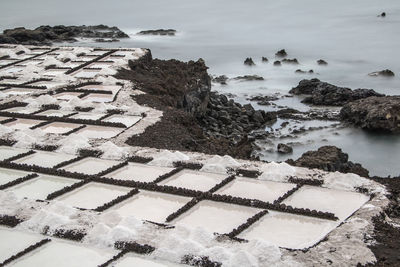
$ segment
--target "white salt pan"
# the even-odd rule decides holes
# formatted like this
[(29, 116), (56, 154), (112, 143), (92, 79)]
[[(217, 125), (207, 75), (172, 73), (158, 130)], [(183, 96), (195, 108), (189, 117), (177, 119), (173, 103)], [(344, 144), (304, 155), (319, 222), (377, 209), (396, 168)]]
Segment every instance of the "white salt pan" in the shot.
[(5, 146), (0, 146), (0, 160), (4, 160), (17, 155), (23, 153), (27, 152), (29, 150), (24, 149), (16, 148)]
[(189, 170), (184, 170), (163, 181), (160, 184), (171, 186), (173, 186), (190, 189), (194, 190), (207, 191), (214, 187), (216, 185), (220, 183), (223, 179), (227, 177), (226, 175), (222, 175), (197, 171)]
[(17, 170), (2, 168), (0, 168), (0, 185), (6, 184), (19, 178), (27, 176), (27, 175), (31, 173), (28, 172), (25, 172)]
[(121, 128), (113, 127), (93, 126), (91, 125), (84, 128), (77, 132), (77, 134), (81, 135), (88, 138), (110, 138), (114, 137), (120, 133), (125, 129)]
[(62, 134), (67, 133), (72, 130), (81, 126), (80, 124), (67, 123), (59, 122), (55, 122), (51, 123), (40, 128), (45, 132), (47, 133), (58, 134)]
[(77, 172), (92, 175), (96, 174), (109, 168), (120, 163), (120, 162), (116, 161), (100, 159), (89, 157), (68, 165), (62, 168), (68, 171), (73, 172)]
[(11, 128), (14, 129), (18, 130), (27, 129), (38, 124), (42, 122), (42, 121), (26, 119), (16, 119), (18, 120), (5, 124), (6, 126)]
[(135, 124), (142, 119), (141, 118), (140, 116), (136, 116), (118, 115), (113, 115), (103, 120), (109, 122), (114, 122), (123, 123), (126, 127), (130, 127)]
[(182, 266), (184, 265), (180, 265), (163, 262), (157, 261), (157, 262), (152, 260), (143, 258), (144, 257), (136, 256), (131, 254), (125, 256), (120, 260), (113, 265), (116, 267), (131, 267), (135, 266), (146, 267), (167, 267)]
[(84, 112), (79, 112), (79, 113), (70, 117), (71, 118), (77, 119), (92, 120), (97, 120), (104, 116), (105, 114), (98, 113)]
[(42, 167), (46, 167), (50, 168), (62, 162), (75, 158), (77, 156), (67, 154), (50, 152), (44, 151), (36, 151), (36, 153), (22, 158), (15, 161), (17, 163), (21, 163), (31, 165), (37, 165)]
[(163, 167), (151, 166), (143, 164), (135, 163), (129, 163), (128, 165), (117, 170), (111, 173), (106, 175), (108, 177), (121, 180), (133, 180), (141, 182), (151, 182), (160, 176), (173, 170), (173, 168)]

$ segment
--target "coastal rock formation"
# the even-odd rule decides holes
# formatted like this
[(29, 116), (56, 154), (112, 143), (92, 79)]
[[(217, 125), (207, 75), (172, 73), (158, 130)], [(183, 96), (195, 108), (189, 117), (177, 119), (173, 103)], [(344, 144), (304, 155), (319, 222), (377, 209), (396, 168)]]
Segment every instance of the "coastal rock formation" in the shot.
[(298, 58), (295, 58), (291, 59), (282, 59), (281, 63), (282, 61), (282, 63), (291, 64), (299, 64), (298, 60), (296, 59)]
[(396, 133), (400, 133), (400, 96), (387, 96), (383, 97), (371, 97), (355, 101), (347, 104), (341, 109), (340, 116), (342, 120), (350, 122), (365, 129), (374, 130), (381, 130)]
[(225, 75), (219, 75), (221, 76), (214, 77), (213, 76), (212, 81), (216, 83), (220, 83), (221, 85), (225, 85), (227, 84), (227, 80), (230, 79)]
[(252, 81), (259, 80), (257, 81), (261, 80), (264, 80), (264, 78), (260, 76), (256, 75), (246, 75), (242, 76), (238, 76), (233, 79), (237, 80)]
[(262, 57), (262, 62), (266, 63), (267, 62), (269, 61), (267, 57)]
[(281, 61), (276, 61), (272, 64), (275, 66), (281, 66)]
[(369, 177), (369, 171), (364, 168), (359, 164), (348, 161), (348, 154), (341, 151), (341, 149), (334, 146), (324, 146), (315, 151), (310, 151), (303, 153), (301, 157), (294, 161), (289, 159), (287, 162), (292, 165), (300, 167), (304, 167), (321, 169), (327, 171), (337, 171), (345, 173), (354, 173), (364, 177)]
[(368, 74), (369, 76), (374, 77), (382, 76), (383, 77), (393, 77), (395, 76), (394, 72), (388, 69), (385, 69), (385, 70), (373, 72)]
[(260, 105), (269, 105), (271, 104), (270, 101), (275, 101), (279, 99), (280, 98), (275, 95), (255, 95), (257, 96), (252, 96), (246, 99), (252, 101), (257, 101), (257, 104)]
[(317, 62), (318, 65), (328, 65), (328, 64), (325, 60), (319, 59)]
[(278, 51), (275, 53), (276, 58), (277, 57), (286, 57), (287, 55), (287, 51), (286, 53), (285, 49), (282, 49)]
[(255, 64), (253, 60), (251, 59), (253, 58), (246, 58), (244, 62), (244, 64), (250, 66), (254, 66)]
[(155, 30), (146, 30), (138, 32), (137, 34), (142, 35), (159, 35), (163, 36), (167, 35), (169, 36), (173, 36), (175, 35), (177, 31), (173, 29), (157, 29)]
[(277, 146), (277, 151), (280, 153), (284, 154), (288, 154), (293, 152), (293, 148), (292, 147), (282, 143), (279, 143)]
[(59, 25), (57, 26), (41, 26), (33, 30), (22, 27), (4, 30), (3, 34), (0, 34), (0, 43), (20, 44), (29, 45), (50, 45), (55, 42), (77, 42), (76, 38), (81, 38), (110, 39), (110, 40), (122, 38), (129, 38), (129, 36), (116, 27), (110, 27), (105, 25), (87, 26), (69, 26)]
[(305, 103), (317, 105), (322, 105), (341, 106), (349, 102), (373, 96), (381, 97), (385, 95), (378, 93), (371, 89), (360, 89), (352, 90), (349, 88), (343, 87), (339, 87), (319, 80), (314, 78), (310, 80), (304, 80), (300, 81), (298, 85), (290, 90), (289, 93), (297, 95), (311, 95), (305, 98), (302, 102)]

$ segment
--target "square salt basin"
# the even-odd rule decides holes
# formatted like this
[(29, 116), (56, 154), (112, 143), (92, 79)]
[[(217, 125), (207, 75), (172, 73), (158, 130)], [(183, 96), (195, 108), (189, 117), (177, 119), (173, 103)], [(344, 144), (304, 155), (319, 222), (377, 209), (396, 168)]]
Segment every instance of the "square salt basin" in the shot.
[(4, 124), (6, 126), (11, 128), (15, 130), (18, 130), (27, 129), (36, 125), (42, 122), (42, 121), (37, 120), (25, 119), (18, 119), (15, 121)]
[(124, 124), (126, 127), (130, 127), (140, 121), (142, 118), (141, 116), (137, 116), (119, 115), (113, 115), (109, 117), (108, 117), (102, 121), (113, 122), (115, 122)]
[(4, 227), (0, 227), (0, 264), (14, 255), (22, 251), (32, 245), (44, 239), (42, 236), (33, 234), (20, 232), (13, 229)]
[(360, 193), (316, 187), (312, 186), (303, 186), (297, 191), (282, 203), (298, 208), (307, 208), (325, 212), (330, 212), (336, 215), (340, 220), (344, 220), (356, 211), (369, 200), (369, 197)]
[(43, 167), (51, 168), (60, 163), (65, 161), (70, 160), (76, 157), (75, 155), (71, 155), (67, 154), (51, 152), (43, 151), (36, 151), (36, 153), (27, 156), (19, 159), (13, 162), (31, 165), (35, 165)]
[(81, 70), (77, 72), (76, 72), (73, 74), (72, 75), (77, 78), (93, 78), (98, 74), (100, 70)]
[(8, 95), (25, 95), (37, 92), (37, 89), (20, 88), (13, 88), (2, 91), (2, 93)]
[(120, 163), (121, 162), (101, 159), (90, 157), (81, 160), (68, 165), (60, 169), (63, 169), (70, 172), (75, 172), (82, 173), (90, 175), (94, 175), (99, 173), (107, 169)]
[(95, 209), (115, 199), (120, 196), (127, 194), (132, 188), (104, 184), (92, 182), (77, 189), (58, 198), (56, 200), (61, 201), (68, 205), (75, 207), (87, 209)]
[(216, 192), (217, 194), (228, 195), (235, 197), (247, 198), (252, 199), (256, 199), (267, 202), (273, 202), (290, 190), (296, 187), (296, 184), (275, 182), (271, 181), (264, 181), (255, 179), (247, 178), (243, 178), (237, 177), (235, 180), (229, 183), (220, 189)]
[(104, 94), (90, 93), (89, 95), (82, 98), (84, 100), (95, 102), (101, 102), (99, 103), (105, 102), (109, 102), (113, 101), (114, 97), (114, 95), (112, 94)]
[(127, 200), (120, 203), (113, 207), (112, 210), (117, 212), (122, 216), (134, 216), (139, 219), (143, 220), (147, 220), (160, 223), (164, 223), (167, 217), (171, 214), (175, 212), (191, 200), (191, 198), (163, 193), (146, 191), (142, 191)]
[(85, 112), (79, 112), (79, 113), (72, 116), (70, 118), (78, 119), (89, 120), (97, 120), (106, 115), (106, 114), (97, 113)]
[(39, 108), (35, 108), (21, 107), (15, 107), (13, 108), (2, 110), (3, 111), (15, 113), (24, 114), (30, 114), (35, 112), (39, 110)]
[(0, 160), (4, 160), (15, 156), (20, 154), (23, 153), (27, 152), (29, 150), (17, 148), (5, 146), (0, 146)]
[(127, 163), (129, 164), (117, 170), (104, 176), (120, 180), (132, 180), (140, 182), (153, 182), (156, 178), (173, 170), (173, 168), (153, 166), (143, 164), (135, 163)]
[(3, 185), (13, 181), (19, 178), (25, 177), (26, 176), (30, 174), (31, 173), (17, 170), (2, 168), (0, 168), (0, 185)]
[(112, 250), (103, 250), (87, 247), (67, 241), (56, 239), (51, 239), (53, 240), (18, 259), (12, 262), (11, 266), (19, 266), (24, 267), (28, 266), (53, 267), (55, 266), (60, 267), (70, 267), (93, 266), (98, 266), (104, 263), (113, 257), (117, 253)]
[(39, 177), (29, 180), (25, 182), (9, 188), (8, 187), (7, 191), (11, 191), (16, 194), (17, 197), (22, 198), (36, 199), (45, 200), (49, 194), (60, 190), (67, 186), (69, 186), (75, 183), (79, 182), (79, 180), (68, 178), (40, 174)]
[(192, 228), (201, 227), (211, 232), (216, 232), (222, 234), (230, 233), (231, 231), (247, 221), (251, 217), (261, 211), (260, 209), (218, 202), (215, 202), (207, 200), (203, 200), (173, 221), (175, 225), (181, 225)]
[(78, 97), (83, 93), (77, 92), (62, 92), (64, 93), (60, 93), (53, 96), (54, 97), (59, 100), (71, 100), (73, 98)]
[(227, 175), (223, 175), (211, 173), (197, 171), (191, 170), (184, 170), (179, 172), (171, 177), (161, 182), (160, 184), (165, 185), (172, 186), (189, 189), (194, 190), (204, 191), (208, 191), (223, 180), (229, 176)]
[(59, 122), (53, 122), (51, 123), (46, 125), (40, 128), (41, 129), (45, 132), (47, 133), (58, 134), (63, 134), (68, 133), (68, 132), (81, 126), (80, 124), (67, 123)]
[(160, 261), (154, 261), (151, 259), (147, 259), (141, 256), (131, 253), (124, 256), (124, 257), (113, 264), (114, 267), (132, 267), (136, 266), (141, 267), (169, 267), (182, 266), (186, 266), (188, 265), (174, 264), (168, 262)]
[(47, 111), (42, 111), (44, 112), (37, 113), (37, 115), (53, 117), (61, 117), (69, 115), (73, 113), (74, 112), (69, 111), (57, 110), (45, 110)]
[(292, 249), (304, 249), (312, 246), (321, 240), (331, 231), (338, 226), (338, 222), (287, 213), (270, 211), (265, 216), (241, 233), (238, 237), (250, 240), (255, 239), (259, 239), (264, 240), (280, 247)]
[(96, 126), (90, 125), (76, 132), (78, 134), (88, 138), (110, 138), (114, 137), (122, 132), (125, 129), (121, 128), (114, 127)]

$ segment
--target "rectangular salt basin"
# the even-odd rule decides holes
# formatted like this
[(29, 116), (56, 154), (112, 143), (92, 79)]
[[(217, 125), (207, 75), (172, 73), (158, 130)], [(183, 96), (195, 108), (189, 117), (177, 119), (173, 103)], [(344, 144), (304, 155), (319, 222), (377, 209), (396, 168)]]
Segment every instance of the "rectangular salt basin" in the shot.
[(18, 130), (27, 129), (36, 125), (42, 122), (42, 121), (37, 120), (25, 119), (17, 119), (16, 121), (10, 122), (5, 124), (5, 126), (9, 127), (13, 129)]
[(2, 70), (1, 71), (1, 72), (8, 73), (8, 74), (12, 73), (16, 73), (23, 70), (24, 69), (26, 68), (24, 67), (13, 66)]
[(370, 199), (369, 197), (360, 193), (338, 190), (324, 188), (306, 185), (302, 187), (282, 203), (298, 208), (307, 208), (325, 212), (330, 212), (336, 215), (340, 220), (344, 220), (357, 210)]
[(104, 114), (99, 113), (83, 112), (79, 112), (79, 113), (72, 116), (70, 118), (78, 119), (89, 120), (97, 120), (106, 115)]
[(1, 227), (0, 228), (0, 264), (14, 255), (22, 251), (32, 245), (44, 239), (39, 235), (32, 234), (28, 233), (24, 233), (11, 228)]
[(13, 88), (2, 91), (2, 93), (8, 95), (25, 95), (37, 92), (39, 90), (35, 89), (19, 88)]
[(99, 70), (81, 70), (73, 74), (74, 77), (81, 78), (94, 78), (99, 72)]
[(114, 267), (136, 267), (134, 266), (141, 267), (167, 267), (184, 266), (188, 266), (186, 265), (168, 263), (163, 261), (155, 261), (151, 259), (147, 259), (141, 256), (131, 253), (124, 256), (124, 257), (113, 264)]
[(173, 170), (173, 168), (153, 166), (143, 164), (135, 163), (129, 163), (129, 164), (113, 172), (106, 175), (108, 177), (120, 180), (132, 180), (142, 182), (153, 182), (156, 178)]
[(57, 117), (61, 117), (69, 115), (73, 113), (74, 112), (69, 111), (57, 110), (47, 110), (36, 114), (39, 115), (44, 116)]
[(251, 217), (261, 211), (260, 209), (218, 202), (215, 202), (207, 200), (203, 200), (183, 214), (178, 217), (173, 223), (177, 225), (181, 225), (192, 228), (201, 227), (211, 232), (216, 232), (222, 234), (230, 233), (231, 231), (247, 221)]
[(4, 160), (13, 157), (22, 153), (25, 153), (29, 150), (17, 148), (5, 146), (0, 146), (0, 160)]
[(114, 95), (112, 94), (103, 94), (91, 93), (87, 96), (82, 98), (84, 100), (95, 102), (109, 102), (113, 101), (114, 97)]
[(70, 160), (76, 157), (75, 155), (71, 155), (62, 153), (49, 152), (45, 151), (36, 151), (36, 153), (22, 158), (15, 161), (13, 162), (31, 165), (36, 165), (38, 166), (51, 168), (60, 163), (65, 161)]
[(314, 245), (321, 240), (331, 231), (338, 226), (338, 222), (287, 213), (271, 211), (247, 229), (237, 236), (248, 240), (257, 239), (264, 240), (280, 247), (292, 249), (304, 249)]
[(66, 69), (52, 69), (45, 71), (43, 74), (43, 75), (48, 76), (57, 76), (66, 72), (68, 70)]
[(67, 123), (59, 122), (53, 122), (51, 123), (46, 125), (40, 128), (45, 132), (47, 133), (58, 134), (63, 134), (68, 133), (68, 132), (81, 126), (80, 124)]
[(256, 199), (267, 202), (273, 202), (290, 190), (297, 186), (296, 184), (275, 182), (271, 181), (265, 181), (254, 179), (237, 177), (235, 180), (229, 183), (216, 192), (217, 194), (230, 195), (236, 197), (247, 198), (252, 199)]
[(54, 95), (55, 98), (59, 100), (71, 100), (73, 98), (78, 97), (83, 93), (75, 92), (63, 92), (65, 93), (61, 93)]
[(92, 175), (97, 174), (107, 169), (120, 163), (120, 162), (116, 161), (100, 159), (91, 157), (89, 157), (81, 160), (68, 165), (60, 169), (63, 169), (72, 172), (84, 173), (85, 174)]
[(92, 182), (77, 189), (58, 198), (56, 200), (61, 201), (68, 205), (75, 207), (87, 209), (95, 209), (115, 199), (120, 196), (127, 194), (131, 189), (126, 187), (110, 185)]
[(184, 170), (163, 181), (159, 184), (178, 187), (189, 189), (204, 191), (208, 191), (227, 177), (227, 175), (223, 175), (211, 173), (197, 171), (191, 170)]
[(119, 115), (113, 115), (103, 120), (109, 122), (115, 122), (124, 124), (126, 127), (130, 127), (140, 121), (142, 117), (141, 116), (137, 116)]
[(164, 223), (167, 217), (171, 214), (175, 212), (184, 205), (191, 200), (191, 198), (174, 195), (163, 193), (144, 191), (141, 190), (140, 192), (127, 200), (113, 207), (112, 210), (117, 212), (122, 216), (134, 216), (139, 219), (143, 220), (147, 220), (160, 223)]
[(88, 138), (110, 138), (114, 137), (119, 134), (125, 129), (122, 128), (112, 127), (96, 126), (90, 125), (76, 132), (78, 134)]
[(4, 110), (3, 111), (16, 113), (23, 114), (30, 114), (35, 112), (39, 110), (39, 108), (35, 108), (21, 107), (16, 107), (12, 108)]
[(8, 188), (8, 191), (11, 191), (16, 194), (17, 197), (22, 198), (36, 199), (45, 200), (49, 194), (60, 190), (67, 186), (69, 186), (75, 183), (79, 182), (79, 180), (68, 178), (39, 174), (39, 177), (29, 180), (25, 182), (12, 187)]
[(101, 265), (113, 257), (117, 253), (112, 250), (101, 250), (80, 245), (77, 243), (56, 239), (52, 239), (52, 241), (36, 249), (10, 264), (10, 266), (17, 266), (24, 267), (28, 266), (37, 267), (72, 267), (95, 266)]
[(31, 173), (17, 170), (2, 168), (0, 168), (0, 185), (3, 185), (13, 181), (19, 178), (25, 177), (26, 176), (30, 174)]

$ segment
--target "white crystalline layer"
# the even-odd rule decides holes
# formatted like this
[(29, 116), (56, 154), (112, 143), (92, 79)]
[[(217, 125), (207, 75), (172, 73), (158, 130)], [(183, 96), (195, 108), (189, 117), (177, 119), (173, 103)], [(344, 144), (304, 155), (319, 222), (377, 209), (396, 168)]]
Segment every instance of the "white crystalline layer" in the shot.
[(128, 165), (106, 175), (108, 177), (121, 180), (133, 180), (141, 182), (151, 182), (160, 176), (169, 172), (173, 170), (173, 168), (163, 167), (151, 166), (143, 164), (133, 163), (129, 163)]
[(261, 176), (258, 178), (261, 180), (282, 181), (287, 181), (289, 177), (295, 175), (296, 169), (288, 164), (284, 162), (280, 163), (272, 162), (262, 166), (262, 168), (261, 168), (263, 172)]
[(139, 219), (143, 220), (147, 220), (160, 223), (164, 223), (167, 217), (174, 212), (175, 212), (184, 205), (191, 200), (191, 198), (168, 194), (155, 192), (144, 191), (140, 191), (140, 192), (127, 200), (119, 204), (112, 209), (117, 212), (122, 216), (134, 216)]
[(23, 153), (27, 152), (29, 150), (16, 148), (5, 146), (0, 146), (0, 160), (4, 160), (17, 155)]
[(67, 123), (59, 122), (53, 122), (49, 124), (42, 127), (41, 128), (44, 132), (48, 133), (57, 134), (62, 134), (67, 133), (72, 130), (81, 126), (80, 124)]
[(259, 239), (264, 240), (280, 247), (295, 249), (303, 249), (312, 246), (321, 240), (332, 230), (338, 225), (338, 222), (292, 214), (270, 211), (270, 212), (239, 235), (238, 237), (246, 239)]
[(81, 135), (88, 138), (110, 138), (114, 137), (120, 133), (125, 129), (121, 128), (111, 127), (95, 126), (92, 126), (92, 125), (84, 128), (78, 131), (77, 134)]
[(42, 240), (41, 236), (37, 235), (20, 232), (10, 228), (0, 227), (0, 264), (12, 256), (22, 251), (28, 247)]
[(289, 183), (284, 183), (269, 181), (263, 181), (254, 179), (246, 178), (236, 178), (235, 180), (229, 183), (215, 193), (219, 194), (230, 195), (236, 197), (247, 198), (252, 199), (256, 199), (267, 202), (272, 202), (276, 200), (283, 195), (288, 191), (292, 189), (297, 185)]
[(8, 187), (8, 191), (14, 192), (17, 196), (17, 197), (22, 198), (26, 197), (30, 199), (38, 199), (45, 200), (49, 194), (62, 189), (63, 188), (71, 185), (79, 181), (79, 180), (68, 178), (54, 176), (44, 175), (40, 174), (39, 177), (29, 180), (28, 181), (9, 188)]
[(70, 111), (54, 110), (48, 110), (44, 111), (36, 114), (39, 115), (55, 117), (62, 117), (73, 113)]
[(208, 191), (228, 176), (216, 174), (197, 171), (189, 170), (184, 170), (161, 182), (161, 184), (170, 186), (174, 186), (188, 189), (204, 191)]
[(344, 220), (357, 210), (370, 199), (365, 195), (360, 193), (337, 190), (318, 187), (310, 186), (304, 186), (296, 192), (283, 202), (284, 204), (299, 208), (305, 208), (314, 209), (318, 211), (330, 212), (336, 215), (340, 220)]
[(79, 113), (70, 117), (71, 118), (77, 119), (90, 120), (97, 120), (104, 116), (105, 114), (98, 113), (84, 112), (79, 112)]
[(224, 203), (210, 201), (208, 200), (203, 200), (188, 211), (178, 217), (174, 222), (174, 224), (181, 225), (191, 228), (201, 227), (211, 232), (216, 232), (222, 234), (228, 233), (242, 224), (261, 210), (259, 209)]
[(75, 172), (87, 174), (92, 175), (96, 174), (109, 168), (120, 163), (120, 162), (116, 161), (100, 159), (89, 157), (68, 165), (62, 168), (63, 169), (71, 172)]
[(180, 265), (163, 262), (150, 260), (151, 259), (146, 259), (142, 257), (130, 254), (125, 256), (120, 260), (118, 261), (112, 266), (117, 267), (131, 267), (135, 266), (146, 267), (167, 267), (182, 266), (184, 265)]
[(67, 154), (50, 152), (44, 151), (36, 151), (36, 153), (22, 158), (15, 161), (13, 162), (31, 165), (37, 165), (42, 167), (46, 167), (50, 168), (62, 162), (75, 158), (76, 156)]
[(38, 108), (34, 108), (20, 107), (16, 107), (12, 108), (4, 110), (3, 111), (16, 113), (23, 114), (29, 114), (35, 112), (39, 110)]
[(6, 184), (19, 178), (25, 177), (26, 176), (31, 173), (17, 170), (2, 168), (0, 168), (0, 185)]
[(34, 250), (13, 263), (12, 266), (30, 266), (53, 267), (55, 266), (62, 267), (97, 266), (104, 263), (117, 253), (113, 251), (101, 250), (86, 247), (70, 242), (52, 239), (52, 241), (39, 248)]
[(117, 115), (113, 115), (107, 118), (103, 120), (109, 122), (123, 123), (126, 127), (130, 127), (135, 124), (142, 119), (141, 118), (140, 116), (135, 116)]
[(27, 129), (38, 124), (42, 122), (42, 121), (26, 119), (17, 119), (17, 120), (6, 124), (4, 125), (11, 128), (17, 130)]
[(118, 186), (109, 185), (97, 183), (90, 183), (73, 191), (58, 198), (56, 200), (61, 201), (70, 206), (88, 209), (94, 209), (107, 203), (113, 200), (122, 195), (127, 194), (130, 190), (129, 188)]

